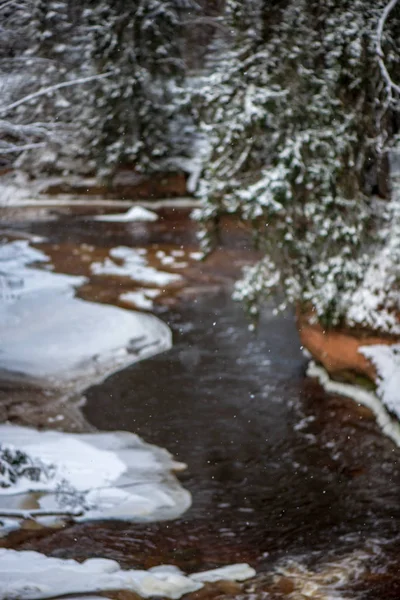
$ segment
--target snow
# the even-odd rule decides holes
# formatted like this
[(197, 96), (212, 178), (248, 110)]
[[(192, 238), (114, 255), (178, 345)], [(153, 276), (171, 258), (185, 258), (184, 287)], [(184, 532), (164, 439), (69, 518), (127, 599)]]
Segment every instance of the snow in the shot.
[(125, 277), (129, 277), (134, 280), (144, 283), (162, 287), (181, 280), (181, 276), (176, 274), (160, 271), (148, 265), (145, 256), (146, 250), (121, 246), (110, 250), (110, 257), (106, 258), (103, 262), (96, 262), (91, 265), (92, 273), (96, 275), (113, 275)]
[(152, 315), (145, 315), (128, 311), (111, 306), (87, 302), (74, 297), (72, 291), (54, 291), (50, 294), (45, 290), (23, 296), (18, 302), (3, 306), (0, 318), (2, 325), (2, 353), (0, 357), (0, 368), (10, 373), (23, 374), (34, 379), (47, 380), (48, 385), (77, 384), (82, 387), (103, 379), (117, 369), (170, 348), (172, 343), (170, 330), (167, 325)]
[(158, 215), (154, 212), (140, 206), (134, 206), (125, 213), (120, 214), (104, 215), (94, 217), (95, 220), (109, 222), (129, 222), (140, 221), (142, 222), (147, 221), (152, 222), (158, 220)]
[(177, 258), (183, 258), (186, 254), (181, 250), (172, 250), (169, 254), (163, 250), (158, 250), (155, 255), (160, 261), (162, 265), (171, 267), (175, 269), (184, 268), (188, 266), (187, 262), (183, 260), (177, 260)]
[(35, 248), (31, 247), (28, 240), (17, 240), (12, 242), (4, 244), (0, 244), (0, 301), (15, 299), (19, 298), (23, 295), (32, 292), (45, 289), (47, 290), (68, 289), (74, 286), (83, 284), (86, 281), (85, 277), (74, 276), (52, 273), (42, 269), (28, 268), (33, 263), (40, 263), (44, 266), (50, 259), (41, 251)]
[[(47, 385), (70, 385), (81, 389), (101, 380), (122, 367), (170, 348), (172, 341), (171, 332), (167, 325), (152, 315), (145, 315), (107, 305), (84, 301), (74, 296), (74, 287), (87, 281), (84, 277), (74, 277), (27, 266), (35, 261), (45, 266), (48, 259), (44, 253), (30, 246), (25, 239), (0, 246), (0, 292), (3, 301), (0, 305), (0, 322), (2, 330), (2, 351), (0, 355), (0, 368), (10, 378), (24, 376)], [(160, 274), (161, 283), (174, 275)], [(134, 267), (128, 259), (129, 269)], [(153, 279), (157, 279), (158, 274), (156, 270)]]
[(147, 310), (151, 310), (153, 307), (153, 303), (152, 299), (159, 295), (161, 292), (157, 289), (144, 288), (144, 289), (127, 292), (124, 293), (119, 296), (119, 299), (124, 302), (132, 305), (139, 309)]
[(352, 399), (358, 403), (368, 407), (375, 415), (377, 422), (384, 434), (388, 436), (396, 445), (400, 447), (400, 423), (389, 414), (380, 400), (375, 394), (355, 385), (338, 382), (331, 379), (325, 369), (321, 366), (317, 366), (315, 362), (310, 361), (307, 371), (307, 376), (317, 378), (322, 386), (327, 392), (339, 394)]
[(372, 362), (377, 371), (378, 382), (377, 393), (379, 397), (388, 409), (400, 419), (400, 344), (386, 345), (378, 345), (362, 346), (359, 350), (364, 356)]
[(203, 252), (191, 252), (190, 254), (190, 258), (192, 258), (194, 260), (198, 261), (202, 260), (205, 256)]
[[(165, 597), (175, 600), (188, 593), (196, 591), (203, 587), (203, 583), (197, 580), (198, 575), (186, 575), (176, 567), (167, 565), (155, 567), (148, 570), (122, 570), (117, 562), (109, 559), (93, 558), (80, 563), (71, 559), (67, 560), (49, 557), (33, 551), (18, 551), (0, 548), (0, 600), (35, 600), (70, 594), (80, 594), (114, 590), (124, 590), (133, 592), (144, 598), (153, 597)], [(219, 579), (235, 580), (238, 572), (240, 581), (254, 577), (255, 569), (243, 564), (219, 570)], [(218, 570), (214, 570), (214, 575), (218, 580)], [(207, 582), (207, 572), (202, 574)]]
[(2, 424), (0, 428), (0, 458), (4, 447), (17, 449), (28, 457), (30, 465), (36, 466), (43, 476), (32, 479), (23, 475), (12, 479), (3, 478), (0, 488), (0, 509), (10, 511), (23, 510), (31, 496), (30, 492), (41, 492), (38, 502), (39, 508), (45, 511), (77, 511), (82, 513), (76, 520), (101, 519), (119, 519), (133, 521), (147, 521), (176, 518), (188, 509), (191, 503), (191, 495), (181, 487), (171, 472), (183, 469), (186, 465), (176, 462), (166, 450), (146, 443), (133, 433), (125, 432), (111, 432), (84, 434), (72, 434), (53, 431), (39, 431), (29, 428)]
[(18, 182), (13, 180), (9, 178), (2, 177), (0, 181), (0, 207), (4, 207), (13, 206), (20, 202), (24, 203), (26, 199), (30, 192), (29, 187), (25, 186), (18, 185)]
[(242, 564), (230, 565), (216, 569), (211, 570), (198, 573), (191, 576), (194, 581), (206, 583), (211, 583), (222, 580), (244, 581), (250, 577), (251, 577), (248, 564)]

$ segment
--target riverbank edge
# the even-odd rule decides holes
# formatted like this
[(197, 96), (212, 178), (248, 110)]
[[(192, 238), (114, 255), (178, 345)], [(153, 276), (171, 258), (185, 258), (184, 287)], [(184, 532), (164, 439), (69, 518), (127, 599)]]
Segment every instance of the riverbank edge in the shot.
[(372, 411), (376, 418), (376, 420), (383, 433), (388, 437), (400, 448), (400, 423), (396, 418), (391, 415), (382, 402), (375, 393), (354, 384), (339, 382), (331, 378), (325, 368), (317, 364), (314, 360), (310, 360), (306, 371), (306, 375), (311, 378), (317, 379), (325, 391), (353, 399), (357, 403), (367, 407)]

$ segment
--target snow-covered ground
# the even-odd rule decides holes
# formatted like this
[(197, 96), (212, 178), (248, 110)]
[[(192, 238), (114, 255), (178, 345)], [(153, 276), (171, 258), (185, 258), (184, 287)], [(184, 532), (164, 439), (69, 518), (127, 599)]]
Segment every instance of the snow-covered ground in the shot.
[[(146, 443), (133, 433), (125, 432), (104, 432), (85, 434), (71, 434), (54, 431), (43, 431), (11, 425), (1, 424), (0, 429), (0, 511), (5, 517), (21, 513), (21, 518), (29, 516), (29, 505), (38, 512), (34, 516), (40, 516), (40, 511), (76, 513), (76, 520), (99, 519), (116, 519), (134, 521), (149, 521), (176, 518), (188, 509), (191, 503), (191, 496), (179, 483), (172, 472), (185, 468), (184, 464), (176, 462), (166, 450)], [(39, 493), (39, 500), (33, 500), (32, 492)]]
[[(103, 379), (117, 369), (170, 348), (172, 343), (170, 328), (153, 315), (145, 315), (107, 305), (88, 302), (75, 297), (75, 287), (85, 283), (85, 278), (53, 273), (47, 268), (48, 258), (44, 253), (30, 246), (26, 239), (0, 245), (0, 323), (2, 331), (0, 365), (4, 377), (13, 378), (22, 376), (49, 385), (73, 386), (80, 389)], [(154, 268), (150, 279), (164, 283), (179, 276), (157, 272)], [(135, 268), (127, 248), (122, 254), (116, 248), (116, 257), (128, 255), (128, 270)], [(43, 268), (33, 268), (32, 263), (37, 263)]]
[(0, 548), (0, 600), (36, 600), (76, 594), (83, 594), (114, 590), (125, 590), (134, 592), (143, 598), (156, 597), (165, 597), (176, 600), (186, 594), (201, 589), (205, 582), (221, 580), (244, 581), (255, 576), (255, 571), (247, 564), (232, 565), (211, 571), (190, 575), (186, 575), (175, 566), (165, 565), (154, 567), (148, 570), (122, 570), (116, 561), (98, 558), (90, 559), (82, 563), (70, 560), (47, 557), (40, 553), (27, 551), (21, 552)]
[(385, 345), (373, 345), (361, 347), (359, 351), (372, 362), (376, 369), (378, 379), (377, 394), (387, 408), (400, 419), (400, 344)]
[(313, 360), (308, 364), (307, 376), (317, 378), (325, 390), (330, 393), (335, 393), (352, 399), (361, 404), (370, 408), (375, 415), (378, 423), (384, 434), (393, 440), (396, 445), (400, 447), (400, 423), (397, 418), (393, 418), (386, 409), (385, 406), (375, 393), (366, 390), (356, 385), (339, 382), (332, 380), (327, 372), (323, 367), (319, 366)]

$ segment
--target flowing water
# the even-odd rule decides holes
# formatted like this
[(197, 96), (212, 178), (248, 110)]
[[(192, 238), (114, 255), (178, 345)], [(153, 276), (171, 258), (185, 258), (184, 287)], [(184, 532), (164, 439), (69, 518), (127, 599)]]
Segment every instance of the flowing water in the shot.
[[(274, 317), (271, 307), (265, 307), (258, 329), (252, 333), (241, 307), (231, 300), (230, 285), (242, 264), (254, 259), (246, 233), (229, 224), (216, 256), (207, 264), (199, 263), (183, 271), (186, 284), (165, 293), (153, 311), (173, 329), (173, 349), (126, 368), (86, 391), (85, 417), (94, 427), (106, 430), (124, 429), (140, 434), (145, 440), (167, 448), (189, 467), (179, 478), (193, 496), (193, 505), (180, 520), (148, 525), (103, 522), (71, 525), (62, 530), (35, 533), (12, 539), (14, 547), (34, 549), (60, 557), (86, 558), (92, 556), (112, 557), (128, 567), (172, 563), (191, 571), (245, 560), (268, 578), (247, 596), (305, 598), (399, 598), (400, 501), (399, 449), (380, 432), (371, 413), (348, 399), (327, 395), (318, 384), (305, 378), (306, 360), (301, 352), (292, 313)], [(153, 258), (160, 249), (196, 250), (194, 232), (185, 212), (163, 213), (160, 221), (149, 224), (108, 224), (84, 219), (85, 209), (50, 221), (8, 221), (18, 236), (28, 230), (47, 239), (35, 246), (46, 251), (58, 271), (75, 275), (87, 275), (87, 264), (104, 256), (104, 252), (115, 246), (146, 247)], [(124, 282), (111, 277), (92, 278), (79, 294), (92, 300), (116, 303)], [(343, 583), (347, 594), (336, 591)], [(82, 261), (83, 250), (90, 256)]]

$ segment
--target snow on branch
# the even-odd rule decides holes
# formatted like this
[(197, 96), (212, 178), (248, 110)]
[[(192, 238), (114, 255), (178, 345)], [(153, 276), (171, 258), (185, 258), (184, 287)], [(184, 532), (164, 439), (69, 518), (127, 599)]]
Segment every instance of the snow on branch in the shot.
[(4, 147), (0, 145), (0, 155), (16, 153), (26, 150), (29, 150), (45, 146), (46, 145), (42, 142), (37, 142), (39, 143), (35, 143), (20, 145), (8, 145)]
[(400, 95), (400, 86), (393, 82), (384, 61), (384, 54), (382, 48), (382, 42), (383, 30), (386, 22), (391, 12), (395, 7), (398, 3), (399, 0), (391, 0), (384, 9), (378, 23), (377, 33), (376, 50), (378, 58), (378, 61), (382, 75), (386, 82), (390, 97), (393, 90)]
[(28, 4), (28, 6), (33, 3), (29, 2), (17, 2), (14, 0), (6, 0), (0, 3), (0, 11), (2, 11), (10, 8), (11, 7), (16, 10), (17, 9), (22, 9), (26, 8), (26, 4)]
[(74, 79), (69, 81), (65, 81), (39, 90), (24, 97), (0, 109), (0, 115), (5, 114), (10, 111), (19, 106), (36, 98), (41, 96), (50, 94), (55, 91), (62, 88), (69, 87), (73, 85), (78, 85), (112, 76), (112, 72), (107, 72), (103, 74)]

